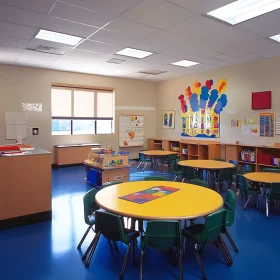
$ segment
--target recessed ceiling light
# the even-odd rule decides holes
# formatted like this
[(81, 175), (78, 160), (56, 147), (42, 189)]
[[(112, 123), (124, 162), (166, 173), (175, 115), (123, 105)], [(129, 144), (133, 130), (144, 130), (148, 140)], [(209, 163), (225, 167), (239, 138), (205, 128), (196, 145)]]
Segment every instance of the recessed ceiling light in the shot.
[(217, 9), (206, 14), (211, 16), (234, 25), (239, 23), (256, 17), (278, 9), (280, 8), (280, 0), (239, 0), (232, 3)]
[(276, 35), (269, 38), (272, 39), (278, 42), (280, 42), (280, 34)]
[(46, 30), (41, 29), (35, 38), (49, 41), (66, 44), (69, 45), (75, 45), (80, 42), (83, 38), (69, 35), (61, 33), (54, 32)]
[(199, 63), (191, 61), (186, 60), (182, 60), (177, 62), (171, 63), (171, 64), (176, 66), (187, 67), (193, 66), (199, 64)]
[(137, 58), (144, 58), (149, 56), (153, 54), (152, 52), (149, 52), (136, 49), (128, 48), (126, 48), (122, 50), (116, 53), (116, 54), (126, 56)]

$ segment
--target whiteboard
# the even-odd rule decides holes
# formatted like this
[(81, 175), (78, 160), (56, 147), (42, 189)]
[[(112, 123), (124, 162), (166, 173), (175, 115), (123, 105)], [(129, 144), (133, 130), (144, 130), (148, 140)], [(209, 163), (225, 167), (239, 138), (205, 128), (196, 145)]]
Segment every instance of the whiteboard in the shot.
[(144, 115), (133, 115), (129, 114), (131, 115), (120, 115), (119, 118), (119, 147), (129, 147), (144, 146)]
[(23, 139), (27, 138), (27, 113), (25, 112), (12, 112), (6, 111), (5, 114), (6, 134), (6, 138), (7, 140), (11, 140), (15, 139), (19, 136)]

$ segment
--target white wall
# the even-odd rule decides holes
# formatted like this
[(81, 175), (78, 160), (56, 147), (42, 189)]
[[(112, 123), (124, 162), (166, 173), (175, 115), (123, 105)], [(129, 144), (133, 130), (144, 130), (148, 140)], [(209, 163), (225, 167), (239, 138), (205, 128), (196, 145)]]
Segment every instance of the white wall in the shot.
[[(234, 128), (230, 127), (230, 122), (232, 118), (236, 118), (255, 117), (257, 120), (257, 124), (259, 124), (259, 112), (269, 112), (280, 113), (280, 56), (268, 59), (260, 60), (253, 62), (232, 66), (193, 75), (189, 75), (176, 79), (161, 82), (157, 84), (157, 137), (168, 139), (181, 139), (180, 132), (181, 134), (180, 104), (177, 96), (185, 93), (185, 89), (188, 85), (192, 86), (194, 81), (199, 81), (204, 84), (207, 79), (213, 79), (216, 86), (220, 78), (226, 78), (228, 83), (226, 92), (228, 99), (228, 103), (226, 109), (221, 113), (220, 136), (219, 140), (223, 143), (235, 143), (236, 140), (246, 144), (272, 145), (276, 142), (280, 142), (280, 136), (270, 137), (251, 136), (243, 135), (241, 128)], [(267, 110), (255, 111), (251, 110), (251, 92), (272, 91), (272, 110)], [(161, 128), (161, 116), (162, 110), (176, 110), (176, 126), (175, 130)], [(229, 113), (235, 112), (235, 116)]]
[[(22, 111), (21, 103), (43, 103), (43, 112), (28, 112), (28, 127), (39, 127), (40, 132), (40, 136), (30, 136), (24, 142), (29, 143), (47, 150), (53, 151), (53, 146), (59, 144), (82, 143), (99, 143), (106, 147), (112, 145), (114, 150), (119, 150), (118, 143), (118, 116), (122, 113), (128, 114), (133, 113), (145, 115), (145, 138), (156, 137), (156, 110), (152, 111), (116, 111), (115, 134), (109, 135), (87, 135), (51, 136), (51, 83), (62, 83), (76, 85), (95, 86), (110, 87), (115, 89), (115, 106), (123, 106), (156, 107), (156, 83), (137, 80), (107, 77), (66, 72), (14, 66), (8, 65), (0, 65), (0, 144), (10, 143), (14, 142), (5, 140), (5, 130), (4, 111)], [(126, 151), (132, 152), (132, 157), (138, 156), (138, 151), (142, 148), (127, 148)]]

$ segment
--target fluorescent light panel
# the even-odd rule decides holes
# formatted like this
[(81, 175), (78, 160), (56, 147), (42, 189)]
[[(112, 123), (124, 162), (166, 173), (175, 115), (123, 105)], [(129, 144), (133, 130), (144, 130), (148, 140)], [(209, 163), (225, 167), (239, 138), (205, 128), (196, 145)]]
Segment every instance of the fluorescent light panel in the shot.
[(278, 42), (280, 42), (280, 34), (270, 37), (272, 39)]
[(177, 66), (185, 67), (189, 67), (199, 64), (199, 63), (191, 61), (186, 60), (183, 60), (176, 62), (170, 64)]
[(126, 56), (137, 58), (144, 58), (149, 56), (153, 54), (152, 52), (149, 52), (136, 49), (128, 48), (126, 48), (122, 50), (116, 53), (116, 54)]
[(217, 9), (206, 14), (211, 16), (234, 25), (239, 23), (256, 17), (278, 9), (280, 8), (280, 0), (239, 0), (232, 3)]
[(79, 43), (83, 38), (69, 35), (61, 33), (54, 32), (46, 30), (41, 29), (35, 38), (49, 41), (66, 44), (69, 45), (75, 45)]

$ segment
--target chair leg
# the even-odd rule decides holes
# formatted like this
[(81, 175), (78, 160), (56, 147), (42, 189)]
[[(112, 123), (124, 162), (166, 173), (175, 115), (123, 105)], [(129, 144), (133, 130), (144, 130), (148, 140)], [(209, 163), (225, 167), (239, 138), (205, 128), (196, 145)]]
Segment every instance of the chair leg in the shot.
[(128, 247), (125, 257), (121, 272), (120, 277), (122, 279), (123, 279), (127, 264), (127, 262), (129, 257), (131, 245), (129, 242)]
[(176, 175), (174, 179), (174, 182), (177, 181), (178, 176)]
[(256, 192), (256, 205), (258, 211), (259, 209), (259, 205), (258, 194)]
[(231, 237), (226, 228), (224, 233), (228, 239), (231, 245), (235, 251), (235, 252), (239, 252), (239, 251)]
[(216, 244), (217, 244), (219, 249), (223, 256), (224, 260), (225, 260), (227, 265), (230, 266), (231, 264), (231, 262), (230, 262), (227, 254), (224, 247), (221, 242), (221, 240), (218, 236), (216, 239)]
[(119, 249), (116, 241), (113, 241), (113, 244), (116, 252), (119, 252)]
[(185, 178), (183, 178), (182, 181), (183, 184), (185, 182)]
[(221, 234), (220, 234), (219, 238), (226, 254), (229, 262), (231, 266), (232, 263), (233, 265), (233, 260), (229, 251), (227, 247)]
[(243, 208), (243, 210), (245, 210), (251, 198), (251, 196), (250, 194)]
[(144, 166), (143, 171), (143, 173), (148, 163), (147, 161)]
[(82, 244), (83, 244), (84, 241), (89, 232), (92, 227), (92, 225), (90, 225), (87, 229), (79, 243), (77, 247), (77, 249), (80, 249)]
[(270, 202), (266, 197), (266, 218), (269, 219), (269, 210)]
[(141, 280), (145, 279), (144, 278), (144, 251), (142, 248), (141, 255), (141, 266), (140, 264), (141, 268), (140, 267), (141, 270)]
[(180, 275), (180, 280), (184, 280), (183, 269), (183, 256), (181, 248), (178, 249), (179, 253), (179, 261)]
[(203, 266), (198, 250), (198, 245), (196, 242), (195, 247), (195, 251), (194, 249), (195, 256), (197, 260), (200, 270), (203, 276), (203, 280), (207, 280), (207, 279)]
[[(86, 251), (82, 257), (82, 260), (85, 260), (87, 256), (95, 242), (97, 237), (97, 235), (96, 233), (93, 239), (88, 247)], [(110, 242), (109, 239), (108, 241)]]
[(132, 242), (133, 248), (133, 264), (136, 265), (137, 264), (136, 259), (136, 251), (137, 247), (136, 240), (135, 238)]
[(138, 169), (139, 168), (140, 168), (142, 164), (142, 162), (140, 161), (137, 167), (137, 171)]
[(92, 247), (90, 254), (86, 263), (85, 266), (88, 267), (90, 263), (96, 248), (100, 237), (101, 235), (100, 231), (99, 233), (98, 231), (96, 238), (96, 239)]

